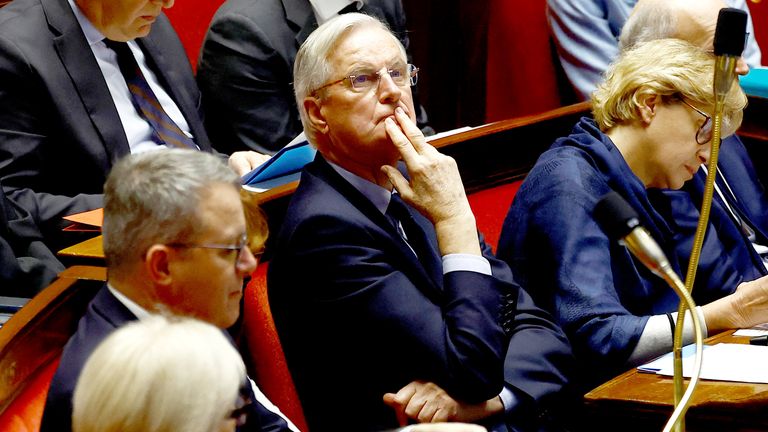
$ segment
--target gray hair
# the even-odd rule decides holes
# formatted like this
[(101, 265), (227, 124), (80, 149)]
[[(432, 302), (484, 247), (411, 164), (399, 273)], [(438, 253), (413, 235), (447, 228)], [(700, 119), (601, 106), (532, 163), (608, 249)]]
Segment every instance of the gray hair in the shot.
[(303, 104), (304, 99), (312, 94), (315, 90), (333, 79), (332, 75), (333, 71), (329, 62), (330, 57), (341, 39), (350, 31), (365, 26), (372, 26), (380, 28), (390, 34), (400, 50), (403, 60), (407, 59), (406, 51), (399, 39), (390, 31), (386, 24), (375, 18), (361, 13), (347, 13), (336, 17), (328, 21), (313, 31), (299, 49), (294, 64), (294, 88), (296, 101), (307, 138), (310, 142), (315, 143), (313, 134), (308, 126), (309, 122)]
[(240, 179), (221, 158), (205, 152), (179, 149), (163, 149), (125, 157), (114, 166), (108, 177), (104, 187), (104, 205), (103, 242), (107, 266), (111, 272), (130, 271), (133, 265), (140, 261), (152, 244), (165, 244), (179, 241), (199, 230), (198, 211), (200, 202), (208, 188), (215, 184), (229, 184), (238, 191), (240, 186)]
[(235, 404), (239, 389), (246, 381), (245, 367), (239, 353), (219, 329), (208, 323), (188, 318), (153, 316), (124, 326), (110, 334), (95, 350), (85, 364), (76, 386), (73, 397), (73, 430), (77, 432), (110, 432), (169, 431), (206, 432), (217, 430)]
[(674, 38), (676, 33), (678, 15), (674, 7), (658, 1), (644, 1), (640, 0), (636, 5), (632, 13), (624, 25), (619, 38), (619, 51), (622, 52), (633, 48), (640, 44), (659, 39)]

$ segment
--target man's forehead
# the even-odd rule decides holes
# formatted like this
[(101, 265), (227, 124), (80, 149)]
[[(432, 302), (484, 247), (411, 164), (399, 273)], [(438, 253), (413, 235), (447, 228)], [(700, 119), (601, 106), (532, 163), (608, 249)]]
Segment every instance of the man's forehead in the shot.
[(720, 9), (728, 6), (721, 0), (681, 0), (677, 2), (678, 12), (678, 20), (677, 25), (678, 33), (676, 36), (681, 39), (685, 40), (706, 50), (712, 50), (715, 30)]
[(375, 66), (383, 62), (388, 64), (405, 61), (396, 39), (391, 33), (380, 27), (372, 25), (366, 25), (350, 30), (339, 39), (335, 49), (331, 52), (331, 59), (335, 64), (349, 65), (356, 63), (363, 64), (368, 63)]

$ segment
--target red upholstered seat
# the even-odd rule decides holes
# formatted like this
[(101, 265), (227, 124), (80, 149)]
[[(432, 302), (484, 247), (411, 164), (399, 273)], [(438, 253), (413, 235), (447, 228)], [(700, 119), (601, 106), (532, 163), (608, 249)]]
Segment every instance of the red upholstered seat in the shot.
[(40, 371), (33, 376), (22, 391), (14, 398), (12, 402), (0, 415), (0, 431), (7, 432), (37, 432), (40, 428), (43, 411), (50, 382), (55, 372), (59, 362), (59, 358), (42, 367)]
[(496, 121), (547, 111), (575, 101), (568, 84), (564, 81), (557, 57), (552, 44), (545, 12), (546, 0), (511, 1), (507, 0), (491, 0), (488, 30), (488, 54), (486, 74), (486, 122)]
[(522, 180), (512, 182), (471, 193), (468, 197), (469, 202), (475, 216), (478, 229), (484, 234), (486, 242), (492, 247), (495, 252), (501, 231), (502, 225), (515, 194), (520, 186)]
[(166, 13), (184, 46), (193, 69), (195, 69), (204, 37), (214, 14), (224, 0), (188, 0), (184, 2), (179, 2), (173, 7), (164, 11)]
[(244, 311), (243, 322), (244, 340), (243, 355), (249, 365), (249, 372), (259, 387), (272, 402), (302, 431), (308, 431), (299, 399), (287, 365), (268, 302), (266, 276), (268, 263), (261, 263), (255, 272), (244, 293)]

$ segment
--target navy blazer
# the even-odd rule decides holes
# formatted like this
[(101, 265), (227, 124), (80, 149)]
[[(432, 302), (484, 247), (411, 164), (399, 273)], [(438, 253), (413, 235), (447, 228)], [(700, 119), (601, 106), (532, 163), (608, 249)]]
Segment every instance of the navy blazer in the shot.
[[(61, 216), (102, 206), (101, 191), (108, 172), (116, 160), (130, 152), (126, 136), (106, 83), (84, 35), (67, 0), (15, 0), (0, 10), (0, 107), (0, 174), (5, 190), (41, 224), (47, 239), (60, 234)], [(211, 147), (203, 126), (199, 92), (183, 47), (167, 18), (161, 14), (153, 25), (150, 35), (137, 40), (158, 78), (183, 113), (200, 148), (209, 151)]]
[[(89, 305), (85, 315), (80, 321), (76, 332), (64, 347), (60, 363), (50, 385), (42, 420), (41, 432), (71, 432), (72, 399), (78, 378), (89, 356), (107, 336), (119, 327), (137, 319), (108, 289), (105, 285), (96, 295)], [(238, 430), (243, 431), (257, 431), (286, 432), (290, 431), (284, 419), (277, 414), (265, 408), (251, 394), (251, 398), (254, 402), (246, 425)], [(250, 386), (246, 386), (251, 391)]]
[[(197, 76), (204, 102), (207, 129), (220, 150), (226, 152), (251, 149), (263, 153), (275, 153), (303, 130), (295, 100), (293, 84), (293, 65), (298, 49), (318, 25), (309, 0), (227, 0), (214, 15), (202, 47)], [(359, 12), (375, 17), (386, 23), (407, 49), (409, 45), (402, 0), (366, 0)], [(426, 125), (426, 115), (420, 107), (417, 92), (414, 86), (414, 105), (417, 110), (417, 122), (421, 128)]]
[[(598, 129), (592, 119), (581, 119), (569, 136), (558, 140), (539, 159), (518, 191), (504, 223), (497, 255), (509, 263), (522, 285), (530, 290), (538, 304), (551, 311), (570, 339), (588, 384), (598, 384), (622, 371), (650, 316), (678, 310), (679, 299), (661, 278), (654, 275), (633, 257), (626, 248), (607, 235), (593, 217), (594, 206), (601, 197), (611, 190), (620, 193), (639, 214), (640, 221), (660, 245), (678, 273), (684, 276), (699, 212), (685, 191), (646, 190), (609, 138)], [(765, 271), (756, 265), (754, 249), (739, 238), (733, 238), (734, 232), (718, 229), (730, 221), (720, 205), (714, 205), (703, 248), (693, 296), (697, 303), (704, 304), (732, 293), (741, 282), (761, 276)], [(723, 248), (724, 241), (731, 241), (732, 248)]]
[[(443, 275), (434, 227), (412, 208), (409, 212), (429, 240), (431, 250), (418, 260), (387, 218), (320, 156), (303, 171), (301, 182), (291, 202), (275, 245), (275, 253), (268, 272), (269, 299), (274, 318), (310, 429), (319, 430), (379, 430), (398, 426), (393, 411), (382, 402), (382, 396), (418, 379), (435, 382), (457, 399), (476, 403), (498, 395), (506, 378), (515, 395), (527, 402), (557, 394), (565, 382), (563, 362), (570, 361), (570, 351), (564, 336), (517, 285), (506, 265), (492, 256), (483, 242), (483, 253), (492, 265), (492, 276), (460, 270)], [(340, 403), (343, 407), (345, 425), (336, 425)], [(515, 320), (505, 308), (519, 302)], [(502, 325), (512, 337), (513, 346), (508, 349)]]

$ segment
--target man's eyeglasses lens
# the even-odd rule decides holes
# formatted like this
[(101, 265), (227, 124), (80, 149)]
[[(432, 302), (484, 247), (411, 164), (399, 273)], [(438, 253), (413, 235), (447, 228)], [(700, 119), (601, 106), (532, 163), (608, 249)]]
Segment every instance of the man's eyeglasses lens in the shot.
[[(350, 84), (351, 88), (357, 91), (362, 91), (370, 89), (377, 86), (384, 71), (358, 71), (347, 77)], [(393, 81), (397, 86), (416, 85), (418, 78), (418, 69), (414, 64), (409, 64), (403, 67), (393, 68), (387, 69), (386, 73)]]

